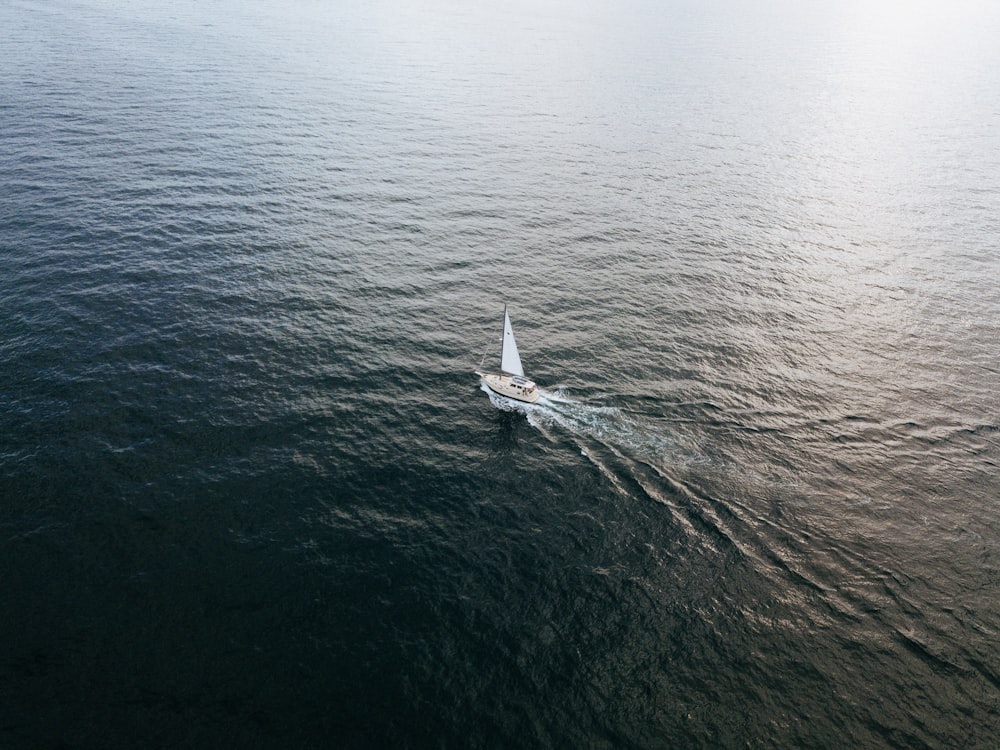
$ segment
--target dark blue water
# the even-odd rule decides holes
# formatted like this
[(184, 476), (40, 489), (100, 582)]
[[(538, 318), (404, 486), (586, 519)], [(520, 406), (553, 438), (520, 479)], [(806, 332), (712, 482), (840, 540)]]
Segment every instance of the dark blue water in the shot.
[[(126, 2), (9, 0), (0, 11), (0, 748), (350, 747), (995, 748), (1000, 731), (1000, 50), (1000, 12), (989, 3), (566, 3)], [(488, 344), (495, 367), (502, 305), (509, 304), (525, 367), (546, 395), (530, 408), (487, 396), (473, 372)]]

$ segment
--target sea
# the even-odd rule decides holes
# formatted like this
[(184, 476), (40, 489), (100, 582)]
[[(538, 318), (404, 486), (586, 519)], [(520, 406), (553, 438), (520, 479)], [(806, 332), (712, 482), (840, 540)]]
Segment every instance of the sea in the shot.
[[(1, 0), (0, 5), (0, 749), (216, 748), (994, 748), (1000, 738), (1000, 4), (983, 0), (593, 0)], [(504, 305), (540, 401), (522, 405), (487, 392), (474, 369), (498, 370)]]

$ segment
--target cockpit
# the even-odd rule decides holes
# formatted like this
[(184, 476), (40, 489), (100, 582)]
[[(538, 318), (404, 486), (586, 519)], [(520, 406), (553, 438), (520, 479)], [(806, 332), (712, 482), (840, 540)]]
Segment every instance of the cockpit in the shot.
[(512, 383), (521, 388), (529, 392), (535, 389), (535, 383), (532, 381), (522, 376), (514, 375), (511, 379)]

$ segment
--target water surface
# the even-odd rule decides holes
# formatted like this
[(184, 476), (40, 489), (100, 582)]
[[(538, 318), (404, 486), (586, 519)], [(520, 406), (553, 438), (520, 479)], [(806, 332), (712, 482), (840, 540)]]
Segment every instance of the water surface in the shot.
[[(1000, 731), (999, 285), (1000, 147), (997, 104), (1000, 16), (989, 3), (606, 3), (583, 9), (572, 3), (173, 3), (13, 0), (0, 8), (0, 424), (0, 560), (6, 604), (0, 623), (0, 744), (16, 747), (837, 747), (992, 748)], [(487, 396), (472, 373), (489, 344), (496, 347), (503, 304), (508, 302), (526, 369), (546, 392), (531, 408)]]

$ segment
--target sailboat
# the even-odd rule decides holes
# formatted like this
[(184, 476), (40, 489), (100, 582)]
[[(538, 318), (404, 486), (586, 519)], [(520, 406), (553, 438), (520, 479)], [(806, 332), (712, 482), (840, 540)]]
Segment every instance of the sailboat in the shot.
[(500, 370), (500, 374), (484, 373), (477, 370), (476, 374), (480, 376), (489, 389), (500, 395), (527, 403), (534, 403), (540, 396), (539, 389), (533, 381), (525, 377), (523, 368), (518, 351), (506, 305), (504, 311)]

